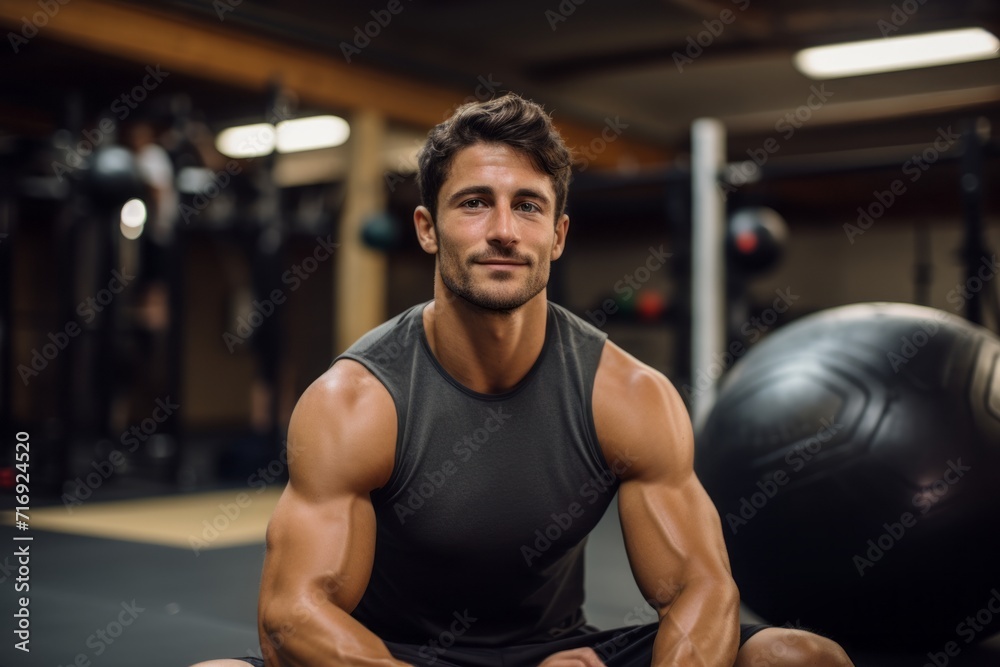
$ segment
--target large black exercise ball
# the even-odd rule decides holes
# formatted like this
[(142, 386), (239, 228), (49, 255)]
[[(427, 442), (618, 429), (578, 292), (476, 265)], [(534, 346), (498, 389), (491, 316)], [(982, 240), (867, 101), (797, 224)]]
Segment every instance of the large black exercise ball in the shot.
[(849, 644), (959, 649), (1000, 630), (1000, 338), (948, 312), (906, 304), (874, 303), (845, 306), (811, 315), (778, 330), (739, 359), (720, 385), (717, 401), (697, 436), (696, 470), (719, 510), (735, 577), (745, 604), (773, 624), (791, 623), (820, 631)]

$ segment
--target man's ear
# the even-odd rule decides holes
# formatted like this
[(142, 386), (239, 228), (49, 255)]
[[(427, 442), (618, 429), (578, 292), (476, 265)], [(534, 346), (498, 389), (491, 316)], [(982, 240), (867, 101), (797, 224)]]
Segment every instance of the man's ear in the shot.
[(414, 212), (414, 224), (419, 244), (426, 253), (431, 254), (436, 254), (438, 250), (438, 246), (436, 230), (433, 219), (429, 210), (423, 206), (418, 206)]
[(552, 248), (551, 261), (557, 260), (564, 251), (569, 227), (569, 215), (563, 214), (556, 223), (555, 228), (555, 236)]

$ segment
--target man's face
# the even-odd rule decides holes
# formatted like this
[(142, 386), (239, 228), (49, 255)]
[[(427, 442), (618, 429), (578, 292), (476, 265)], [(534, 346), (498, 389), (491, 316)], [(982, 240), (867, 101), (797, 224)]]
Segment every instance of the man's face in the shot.
[(478, 143), (460, 150), (454, 157), (438, 196), (438, 217), (436, 226), (430, 223), (428, 209), (418, 208), (415, 218), (422, 246), (429, 252), (436, 252), (438, 269), (445, 286), (457, 296), (482, 309), (510, 312), (519, 308), (541, 292), (547, 286), (551, 261), (561, 256), (568, 226), (568, 215), (555, 219), (555, 194), (550, 177), (536, 169), (529, 157), (504, 144)]

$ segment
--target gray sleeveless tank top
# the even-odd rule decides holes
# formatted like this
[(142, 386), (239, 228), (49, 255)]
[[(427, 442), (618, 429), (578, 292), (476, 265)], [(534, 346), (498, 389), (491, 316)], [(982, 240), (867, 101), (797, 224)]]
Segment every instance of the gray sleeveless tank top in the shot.
[(394, 469), (386, 485), (370, 494), (378, 521), (373, 574), (362, 599), (351, 615), (384, 640), (427, 645), (499, 646), (550, 640), (583, 626), (583, 559), (586, 536), (601, 518), (619, 485), (601, 451), (594, 428), (591, 400), (595, 375), (606, 335), (562, 307), (549, 302), (544, 347), (532, 368), (514, 388), (502, 394), (479, 394), (460, 384), (440, 366), (430, 349), (422, 324), (423, 303), (413, 307), (364, 335), (341, 356), (361, 363), (387, 388), (395, 404), (398, 433)]

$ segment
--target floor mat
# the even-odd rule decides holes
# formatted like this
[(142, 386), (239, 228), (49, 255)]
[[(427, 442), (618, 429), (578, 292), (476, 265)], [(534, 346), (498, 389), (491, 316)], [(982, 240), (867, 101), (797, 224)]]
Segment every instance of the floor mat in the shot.
[[(264, 541), (266, 526), (282, 490), (268, 487), (221, 491), (123, 501), (83, 503), (77, 506), (61, 506), (33, 509), (29, 513), (29, 528), (35, 529), (133, 541), (175, 547), (191, 548), (197, 551), (215, 548), (246, 545)], [(14, 512), (3, 512), (3, 524), (14, 525)]]

